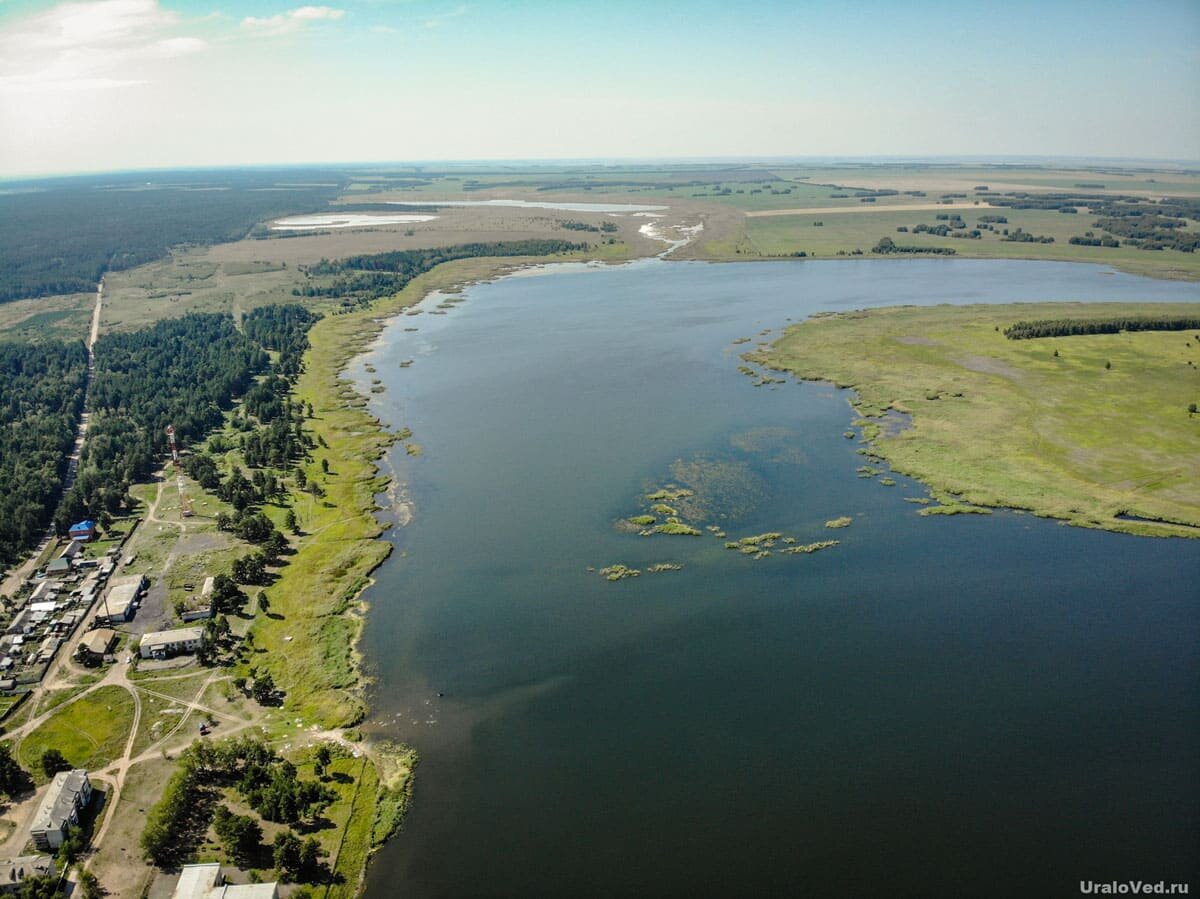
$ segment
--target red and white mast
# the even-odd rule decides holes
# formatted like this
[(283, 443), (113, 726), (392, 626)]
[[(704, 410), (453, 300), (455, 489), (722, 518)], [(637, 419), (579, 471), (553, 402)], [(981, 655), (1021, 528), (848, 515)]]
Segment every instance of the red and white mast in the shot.
[(181, 517), (192, 517), (192, 511), (187, 496), (181, 467), (179, 463), (179, 456), (173, 424), (169, 424), (166, 429), (173, 463), (175, 467), (177, 483), (180, 498)]

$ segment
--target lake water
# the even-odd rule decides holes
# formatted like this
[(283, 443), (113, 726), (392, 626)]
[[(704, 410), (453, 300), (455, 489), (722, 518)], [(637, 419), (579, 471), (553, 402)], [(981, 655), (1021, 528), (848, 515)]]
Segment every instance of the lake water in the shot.
[(612, 213), (632, 213), (661, 211), (669, 208), (662, 205), (645, 205), (618, 203), (557, 202), (543, 202), (511, 199), (501, 199), (466, 201), (431, 200), (422, 201), (387, 201), (390, 205), (407, 206), (487, 207), (501, 207), (531, 209), (545, 209), (565, 211)]
[[(399, 445), (385, 461), (406, 486), (414, 520), (388, 533), (397, 550), (378, 572), (363, 647), (376, 679), (373, 732), (411, 742), (422, 756), (406, 828), (371, 865), (367, 896), (1068, 896), (1086, 879), (1196, 880), (1200, 817), (1200, 542), (1160, 541), (1069, 528), (1018, 513), (922, 518), (905, 498), (925, 495), (919, 484), (859, 478), (846, 392), (810, 382), (754, 388), (731, 342), (819, 311), (882, 305), (1084, 299), (1197, 300), (1197, 285), (1145, 280), (1083, 265), (998, 261), (907, 260), (714, 265), (657, 261), (603, 269), (568, 266), (476, 286), (445, 315), (398, 316), (354, 373), (387, 385), (371, 405), (392, 427), (410, 426), (425, 455), (412, 458)], [(622, 534), (613, 521), (643, 511), (645, 491), (698, 474), (708, 520), (732, 538), (776, 530), (807, 543), (836, 537), (842, 544), (818, 553), (753, 559), (725, 549), (723, 538)], [(620, 562), (640, 569), (666, 561), (685, 568), (610, 583), (589, 569)], [(849, 514), (846, 530), (826, 530), (824, 521)]]
[(438, 216), (430, 215), (402, 214), (393, 215), (378, 214), (334, 213), (297, 216), (278, 219), (271, 223), (270, 230), (295, 231), (375, 227), (388, 225), (420, 223), (435, 220)]

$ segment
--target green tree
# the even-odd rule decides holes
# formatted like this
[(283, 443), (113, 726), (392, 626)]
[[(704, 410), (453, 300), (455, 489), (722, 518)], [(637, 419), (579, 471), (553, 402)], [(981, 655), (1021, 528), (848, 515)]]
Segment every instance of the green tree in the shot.
[(314, 837), (310, 836), (305, 839), (300, 852), (300, 864), (306, 880), (315, 881), (321, 878), (324, 873), (322, 861), (328, 854), (320, 845)]
[(316, 774), (323, 779), (332, 760), (332, 753), (329, 745), (325, 743), (321, 743), (317, 748), (314, 757), (314, 763)]
[(225, 846), (230, 855), (240, 867), (249, 867), (262, 844), (262, 828), (252, 817), (234, 814), (225, 805), (219, 805), (214, 815), (213, 824), (214, 831)]
[(255, 700), (261, 705), (271, 704), (275, 701), (276, 687), (271, 674), (268, 672), (255, 677), (252, 689), (252, 694)]
[(280, 832), (276, 835), (273, 845), (273, 855), (274, 865), (281, 879), (288, 882), (297, 878), (301, 873), (301, 842), (294, 832), (289, 829)]
[(82, 899), (100, 899), (104, 894), (95, 875), (90, 871), (81, 868), (78, 872), (78, 880), (81, 890), (81, 895)]
[(66, 759), (58, 749), (54, 748), (49, 748), (43, 754), (41, 760), (41, 765), (44, 773), (47, 778), (53, 778), (58, 772), (71, 770), (73, 766)]
[(30, 776), (12, 756), (11, 743), (0, 743), (0, 790), (11, 798), (30, 789), (33, 784)]

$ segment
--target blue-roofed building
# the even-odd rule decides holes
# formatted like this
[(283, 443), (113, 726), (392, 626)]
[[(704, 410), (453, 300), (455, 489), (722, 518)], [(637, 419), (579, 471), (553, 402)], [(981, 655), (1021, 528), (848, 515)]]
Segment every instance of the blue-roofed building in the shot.
[(85, 520), (72, 525), (69, 529), (69, 537), (73, 540), (78, 540), (82, 542), (87, 542), (94, 538), (95, 534), (95, 522), (91, 520)]

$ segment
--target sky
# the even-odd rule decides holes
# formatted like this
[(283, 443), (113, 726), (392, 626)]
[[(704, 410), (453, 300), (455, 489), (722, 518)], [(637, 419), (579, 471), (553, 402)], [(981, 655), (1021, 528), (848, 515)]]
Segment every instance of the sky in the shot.
[(141, 168), (382, 161), (854, 156), (1049, 156), (1200, 160), (1200, 0), (1068, 0), (765, 2), (642, 0), (329, 0), (330, 4), (108, 0), (60, 3), (0, 0), (0, 177)]

